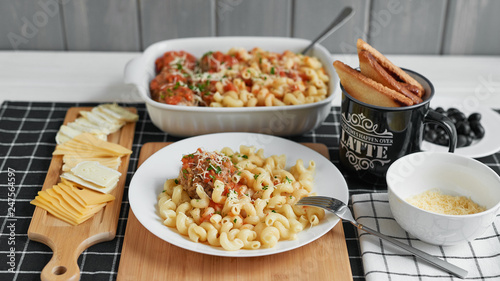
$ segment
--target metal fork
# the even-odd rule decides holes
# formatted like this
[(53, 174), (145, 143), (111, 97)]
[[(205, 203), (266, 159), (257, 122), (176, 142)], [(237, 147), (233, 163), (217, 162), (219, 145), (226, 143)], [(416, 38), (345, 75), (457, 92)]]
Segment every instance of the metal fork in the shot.
[(435, 257), (392, 238), (367, 227), (357, 222), (354, 218), (350, 210), (346, 204), (339, 200), (334, 198), (322, 196), (312, 196), (308, 197), (304, 197), (295, 204), (299, 205), (303, 205), (319, 207), (327, 210), (333, 213), (342, 219), (351, 222), (356, 227), (391, 243), (401, 248), (402, 248), (420, 258), (443, 270), (461, 278), (465, 278), (468, 273), (467, 271), (454, 265)]

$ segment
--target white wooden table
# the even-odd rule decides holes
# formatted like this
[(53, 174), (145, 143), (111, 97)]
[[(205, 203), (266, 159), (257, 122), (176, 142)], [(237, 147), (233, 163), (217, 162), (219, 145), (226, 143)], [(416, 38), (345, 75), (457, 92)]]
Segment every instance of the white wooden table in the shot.
[[(47, 52), (5, 51), (0, 53), (0, 103), (6, 100), (31, 101), (90, 102), (110, 101), (129, 102), (137, 102), (141, 101), (133, 86), (124, 84), (122, 79), (124, 67), (129, 60), (141, 54), (139, 53), (113, 52)], [(479, 104), (496, 108), (500, 108), (500, 57), (496, 56), (394, 56), (388, 55), (388, 58), (396, 64), (423, 74), (434, 84), (436, 91), (436, 98), (455, 98), (468, 106)], [(358, 66), (357, 57), (352, 55), (333, 54), (334, 58), (341, 60), (352, 66)], [(334, 105), (340, 104), (340, 95), (337, 95)]]

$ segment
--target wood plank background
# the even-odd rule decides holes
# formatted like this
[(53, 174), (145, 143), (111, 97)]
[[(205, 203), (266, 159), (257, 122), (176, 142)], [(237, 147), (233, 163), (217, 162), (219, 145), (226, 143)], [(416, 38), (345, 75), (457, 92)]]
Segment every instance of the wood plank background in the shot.
[(356, 38), (363, 38), (384, 53), (393, 54), (466, 55), (500, 55), (500, 16), (500, 1), (494, 0), (286, 0), (75, 0), (1, 0), (0, 5), (0, 50), (57, 50), (80, 51), (141, 51), (154, 42), (176, 38), (206, 36), (276, 36), (312, 39), (331, 21), (344, 6), (351, 5), (356, 13), (352, 19), (323, 43), (332, 53), (353, 53)]

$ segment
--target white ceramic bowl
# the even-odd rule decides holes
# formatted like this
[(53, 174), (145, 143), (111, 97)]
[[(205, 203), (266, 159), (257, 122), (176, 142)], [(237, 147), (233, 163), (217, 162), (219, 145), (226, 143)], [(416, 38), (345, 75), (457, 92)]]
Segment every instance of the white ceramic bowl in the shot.
[(135, 84), (146, 105), (150, 117), (155, 126), (170, 134), (178, 136), (190, 136), (221, 132), (255, 132), (282, 136), (299, 135), (307, 132), (319, 126), (329, 113), (335, 90), (339, 80), (333, 68), (333, 58), (326, 48), (318, 44), (307, 54), (317, 57), (322, 63), (330, 78), (329, 85), (329, 94), (326, 100), (310, 104), (286, 106), (266, 107), (221, 108), (177, 106), (159, 103), (150, 98), (149, 82), (155, 77), (154, 64), (155, 60), (168, 50), (184, 50), (199, 58), (208, 51), (219, 51), (226, 52), (233, 47), (242, 47), (248, 49), (259, 47), (267, 51), (281, 52), (288, 50), (299, 52), (309, 44), (309, 40), (290, 38), (262, 37), (208, 37), (206, 38), (190, 38), (161, 41), (148, 47), (142, 55), (130, 61), (126, 66), (124, 75), (125, 82)]
[[(419, 152), (400, 158), (389, 167), (387, 174), (388, 193), (390, 208), (396, 220), (402, 228), (420, 240), (431, 244), (447, 246), (474, 240), (484, 233), (493, 222), (500, 208), (500, 177), (491, 169), (482, 163), (474, 159), (450, 153), (440, 152)], [(485, 207), (487, 211), (469, 215), (449, 215), (439, 214), (423, 210), (408, 203), (405, 199), (430, 189), (439, 189), (443, 194), (468, 197), (478, 204)]]

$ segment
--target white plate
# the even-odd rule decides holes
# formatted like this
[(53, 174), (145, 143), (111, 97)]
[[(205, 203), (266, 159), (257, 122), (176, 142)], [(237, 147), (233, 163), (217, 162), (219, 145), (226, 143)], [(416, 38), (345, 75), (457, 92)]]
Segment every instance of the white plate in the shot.
[(189, 138), (172, 144), (160, 150), (148, 158), (138, 169), (132, 178), (129, 188), (129, 200), (131, 208), (140, 223), (153, 234), (169, 243), (185, 249), (200, 253), (218, 256), (235, 257), (248, 257), (275, 254), (291, 250), (305, 245), (319, 238), (333, 228), (340, 220), (334, 215), (327, 212), (325, 217), (319, 225), (306, 229), (298, 234), (297, 240), (289, 241), (280, 241), (274, 248), (268, 249), (228, 251), (205, 244), (192, 242), (189, 238), (178, 233), (177, 230), (163, 225), (157, 210), (157, 196), (163, 189), (163, 185), (166, 179), (177, 177), (181, 164), (182, 156), (193, 152), (200, 147), (210, 151), (219, 150), (225, 147), (229, 147), (236, 151), (241, 144), (258, 148), (263, 148), (265, 156), (286, 154), (287, 158), (287, 169), (294, 165), (297, 159), (303, 159), (305, 163), (311, 160), (316, 162), (316, 169), (314, 187), (313, 191), (320, 195), (335, 197), (346, 203), (348, 202), (348, 192), (347, 185), (341, 173), (329, 160), (320, 154), (300, 144), (281, 138), (267, 135), (247, 133), (220, 133)]
[[(500, 150), (500, 114), (485, 106), (478, 105), (474, 106), (468, 106), (463, 104), (463, 102), (455, 99), (440, 98), (436, 98), (431, 101), (431, 107), (434, 109), (440, 106), (444, 108), (445, 110), (451, 107), (459, 108), (467, 117), (470, 113), (479, 112), (482, 116), (481, 123), (485, 130), (485, 134), (483, 138), (477, 141), (473, 142), (470, 146), (458, 148), (455, 151), (456, 154), (473, 158), (478, 158), (491, 155)], [(448, 147), (434, 144), (423, 140), (422, 147), (422, 151), (437, 151), (444, 152), (448, 151)]]

